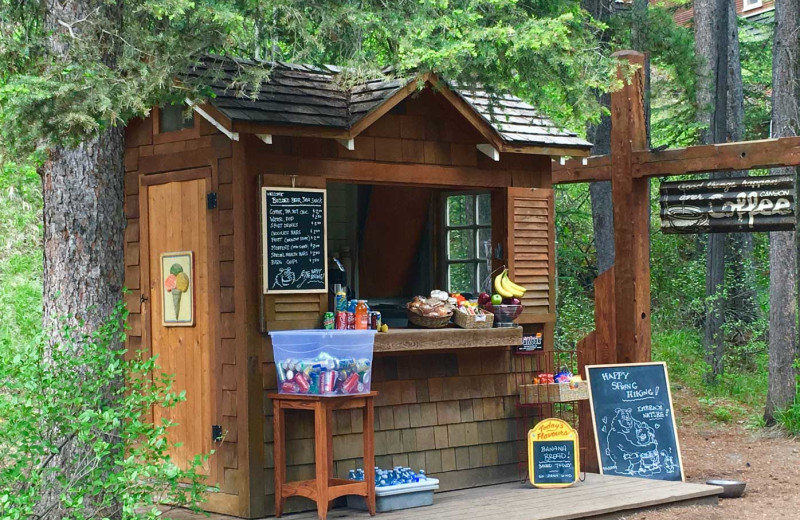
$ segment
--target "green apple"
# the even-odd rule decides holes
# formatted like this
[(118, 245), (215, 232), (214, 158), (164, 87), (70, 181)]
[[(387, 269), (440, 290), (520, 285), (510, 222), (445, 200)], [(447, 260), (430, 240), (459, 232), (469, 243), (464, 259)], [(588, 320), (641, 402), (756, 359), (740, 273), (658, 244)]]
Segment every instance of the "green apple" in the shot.
[(501, 295), (497, 294), (493, 294), (491, 298), (491, 301), (492, 305), (501, 305), (503, 301), (503, 299)]

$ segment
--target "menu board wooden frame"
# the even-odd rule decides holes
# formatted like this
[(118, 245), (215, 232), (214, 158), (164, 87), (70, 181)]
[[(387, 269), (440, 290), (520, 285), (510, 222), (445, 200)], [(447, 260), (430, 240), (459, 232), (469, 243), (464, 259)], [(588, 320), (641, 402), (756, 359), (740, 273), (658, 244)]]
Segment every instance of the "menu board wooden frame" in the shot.
[[(538, 423), (529, 431), (527, 436), (529, 480), (535, 488), (560, 488), (572, 486), (580, 480), (580, 450), (578, 433), (568, 422), (555, 418), (547, 418)], [(572, 443), (572, 459), (574, 470), (574, 479), (569, 482), (540, 482), (536, 481), (535, 444), (537, 443), (556, 442)]]
[[(261, 253), (262, 269), (262, 290), (263, 294), (306, 294), (317, 293), (319, 294), (328, 292), (328, 237), (327, 214), (327, 189), (317, 188), (299, 188), (279, 186), (261, 187), (261, 239), (262, 249)], [(302, 289), (276, 290), (268, 288), (269, 272), (269, 265), (268, 260), (269, 256), (268, 227), (268, 214), (267, 193), (271, 191), (294, 192), (310, 192), (321, 193), (323, 197), (323, 258), (324, 280), (324, 288), (316, 289)]]
[(618, 367), (622, 369), (637, 366), (663, 366), (668, 398), (672, 412), (671, 419), (674, 435), (675, 445), (678, 452), (678, 457), (681, 479), (683, 483), (686, 479), (677, 428), (667, 366), (665, 362), (644, 362), (642, 363), (608, 364), (600, 365), (589, 365), (585, 366), (586, 379), (589, 387), (589, 399), (592, 423), (591, 427), (595, 437), (595, 443), (600, 474), (604, 474), (600, 442), (595, 414), (594, 399), (591, 382), (590, 369), (599, 368), (613, 368)]

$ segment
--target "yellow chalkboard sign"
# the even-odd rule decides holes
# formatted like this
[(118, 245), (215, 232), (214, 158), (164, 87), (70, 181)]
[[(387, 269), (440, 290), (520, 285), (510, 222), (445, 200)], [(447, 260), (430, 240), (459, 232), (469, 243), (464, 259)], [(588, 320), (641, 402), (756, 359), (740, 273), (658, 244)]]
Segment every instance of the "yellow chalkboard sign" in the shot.
[(569, 487), (579, 480), (580, 470), (578, 433), (565, 421), (551, 418), (539, 422), (528, 434), (528, 448), (529, 478), (534, 487), (545, 488)]

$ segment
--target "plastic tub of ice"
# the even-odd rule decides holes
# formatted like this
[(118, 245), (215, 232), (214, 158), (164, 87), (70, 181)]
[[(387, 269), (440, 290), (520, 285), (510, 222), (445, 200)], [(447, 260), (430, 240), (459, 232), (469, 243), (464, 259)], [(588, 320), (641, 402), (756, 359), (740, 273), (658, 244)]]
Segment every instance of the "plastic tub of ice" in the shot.
[[(376, 512), (384, 512), (433, 505), (434, 490), (439, 489), (439, 479), (428, 477), (427, 479), (412, 483), (376, 487)], [(347, 495), (347, 502), (349, 508), (367, 511), (365, 497), (356, 495)]]
[(272, 341), (279, 393), (288, 394), (321, 395), (327, 396), (361, 394), (369, 393), (371, 388), (371, 376), (375, 330), (292, 330), (269, 332)]

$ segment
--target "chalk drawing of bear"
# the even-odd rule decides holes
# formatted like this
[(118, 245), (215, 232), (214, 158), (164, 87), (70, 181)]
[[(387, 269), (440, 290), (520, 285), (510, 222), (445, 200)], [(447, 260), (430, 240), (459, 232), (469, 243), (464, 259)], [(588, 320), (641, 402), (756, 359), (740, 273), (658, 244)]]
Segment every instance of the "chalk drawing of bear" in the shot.
[[(621, 475), (638, 476), (641, 467), (640, 453), (647, 444), (648, 431), (638, 432), (641, 436), (643, 432), (645, 443), (640, 443), (636, 427), (637, 422), (632, 417), (630, 408), (625, 409), (617, 408), (608, 432), (606, 454), (613, 462), (616, 469), (615, 473)], [(615, 468), (603, 468), (610, 471)]]
[(639, 454), (638, 464), (634, 465), (634, 469), (639, 476), (650, 476), (661, 472), (661, 460), (655, 435), (655, 430), (643, 421), (638, 421), (634, 419), (634, 427), (636, 435), (636, 441), (640, 447)]

